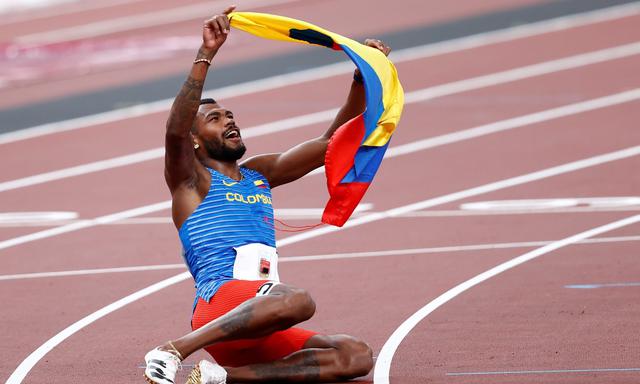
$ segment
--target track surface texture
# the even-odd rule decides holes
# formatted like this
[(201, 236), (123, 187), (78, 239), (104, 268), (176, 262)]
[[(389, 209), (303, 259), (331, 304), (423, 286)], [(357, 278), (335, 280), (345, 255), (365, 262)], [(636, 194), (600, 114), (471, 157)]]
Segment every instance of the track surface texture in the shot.
[[(278, 232), (282, 280), (309, 290), (317, 302), (318, 313), (303, 326), (325, 333), (349, 333), (368, 341), (377, 359), (375, 370), (358, 382), (379, 384), (448, 383), (640, 383), (640, 218), (640, 1), (463, 0), (454, 2), (403, 0), (377, 5), (369, 1), (238, 0), (239, 9), (273, 13), (304, 19), (350, 37), (384, 37), (394, 48), (392, 55), (407, 95), (405, 111), (384, 162), (361, 207), (343, 229), (320, 228), (296, 234)], [(201, 20), (224, 7), (224, 3), (168, 0), (74, 2), (0, 14), (0, 43), (3, 49), (0, 76), (0, 280), (2, 347), (0, 351), (0, 380), (9, 383), (143, 383), (143, 354), (159, 343), (188, 331), (194, 290), (179, 253), (180, 244), (170, 220), (168, 195), (163, 178), (163, 131), (169, 105), (197, 49)], [(207, 90), (235, 113), (250, 154), (281, 151), (322, 133), (347, 93), (353, 68), (333, 54), (314, 48), (262, 41), (234, 30), (209, 72)], [(274, 191), (275, 214), (292, 225), (316, 224), (327, 198), (324, 173), (316, 173)], [(185, 361), (186, 366), (207, 356), (200, 352)], [(32, 212), (49, 212), (45, 216), (26, 218)], [(350, 18), (336, 17), (337, 10)]]

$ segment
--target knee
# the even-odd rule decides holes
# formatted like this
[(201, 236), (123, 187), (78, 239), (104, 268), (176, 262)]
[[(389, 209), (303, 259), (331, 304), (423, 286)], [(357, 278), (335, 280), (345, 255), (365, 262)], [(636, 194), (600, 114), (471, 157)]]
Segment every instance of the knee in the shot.
[(297, 323), (308, 320), (314, 315), (316, 307), (315, 303), (310, 294), (306, 290), (298, 288), (287, 288), (287, 292), (282, 295), (280, 314), (284, 321), (295, 323)]
[(336, 348), (338, 351), (338, 359), (337, 363), (340, 367), (344, 379), (350, 379), (367, 375), (372, 369), (374, 364), (372, 351), (368, 344), (362, 341), (349, 336), (341, 336), (339, 341), (336, 342)]

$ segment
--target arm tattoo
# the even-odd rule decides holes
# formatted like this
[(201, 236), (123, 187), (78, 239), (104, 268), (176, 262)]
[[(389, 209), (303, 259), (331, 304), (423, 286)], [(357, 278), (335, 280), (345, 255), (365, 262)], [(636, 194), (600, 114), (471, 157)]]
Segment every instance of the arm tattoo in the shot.
[(190, 129), (193, 120), (198, 109), (204, 81), (195, 79), (191, 76), (189, 76), (182, 87), (174, 101), (169, 119), (169, 128), (174, 127), (183, 130)]
[(206, 59), (211, 59), (207, 54), (201, 47), (197, 53), (196, 60), (199, 59), (205, 58)]
[[(179, 92), (174, 101), (168, 121), (168, 129), (183, 133), (190, 129), (198, 109), (204, 83), (204, 79), (206, 74), (206, 67), (201, 69), (205, 72), (199, 73), (197, 68), (194, 67)], [(196, 59), (205, 58), (209, 58), (207, 53), (200, 47)]]

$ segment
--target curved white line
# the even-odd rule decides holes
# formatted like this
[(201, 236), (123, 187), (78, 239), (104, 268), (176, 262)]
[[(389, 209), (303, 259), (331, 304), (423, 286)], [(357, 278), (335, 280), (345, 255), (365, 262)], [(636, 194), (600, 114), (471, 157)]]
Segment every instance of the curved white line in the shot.
[(106, 306), (74, 323), (50, 339), (33, 352), (19, 365), (6, 382), (6, 384), (20, 384), (24, 378), (35, 364), (38, 361), (47, 353), (56, 346), (69, 337), (86, 326), (114, 311), (125, 306), (130, 303), (149, 295), (163, 288), (177, 283), (187, 279), (191, 276), (188, 271), (161, 281), (125, 297), (111, 304)]
[[(419, 210), (506, 188), (527, 183), (618, 160), (635, 156), (640, 154), (640, 145), (621, 150), (545, 169), (535, 172), (491, 183), (465, 190), (399, 207), (385, 211), (371, 214), (347, 222), (343, 228), (348, 228), (404, 214), (408, 212)], [(6, 384), (19, 384), (33, 367), (40, 360), (52, 349), (71, 335), (99, 318), (136, 300), (136, 298), (118, 306), (109, 305), (96, 312), (101, 315), (94, 318), (94, 314), (90, 315), (71, 326), (52, 338), (27, 357), (12, 374)], [(334, 232), (342, 229), (335, 227), (324, 227), (304, 233), (288, 237), (277, 242), (277, 246), (281, 247)], [(126, 297), (142, 297), (184, 280), (189, 277), (188, 273), (182, 273), (171, 278), (155, 284)], [(145, 292), (143, 296), (139, 296), (141, 292)]]
[(391, 362), (398, 347), (410, 331), (428, 315), (458, 295), (480, 283), (503, 272), (540, 256), (561, 248), (600, 234), (640, 222), (640, 215), (636, 215), (588, 230), (544, 246), (503, 263), (484, 272), (454, 287), (427, 304), (407, 319), (396, 329), (383, 346), (375, 365), (374, 384), (389, 384)]

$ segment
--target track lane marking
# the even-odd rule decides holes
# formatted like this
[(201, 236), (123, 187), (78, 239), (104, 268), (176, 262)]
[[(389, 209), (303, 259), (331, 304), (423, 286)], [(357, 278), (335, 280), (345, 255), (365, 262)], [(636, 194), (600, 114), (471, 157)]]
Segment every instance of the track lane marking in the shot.
[(568, 214), (581, 213), (616, 212), (628, 212), (640, 210), (640, 207), (612, 207), (608, 208), (600, 207), (577, 207), (573, 208), (554, 209), (540, 210), (526, 210), (482, 211), (450, 210), (432, 210), (411, 212), (398, 217), (413, 218), (448, 217), (486, 216), (524, 215), (534, 215), (555, 214), (570, 213)]
[(570, 289), (589, 289), (608, 288), (631, 287), (640, 287), (640, 282), (621, 282), (619, 283), (603, 283), (581, 284), (566, 285), (563, 287)]
[[(640, 146), (636, 146), (625, 149), (596, 156), (572, 162), (511, 178), (506, 179), (434, 198), (399, 207), (380, 213), (375, 213), (347, 222), (342, 229), (331, 229), (323, 228), (312, 230), (306, 233), (288, 237), (277, 242), (277, 247), (281, 247), (345, 229), (384, 219), (417, 210), (423, 209), (506, 188), (531, 182), (614, 161), (632, 157), (640, 154)], [(23, 360), (10, 376), (6, 384), (19, 384), (33, 367), (50, 351), (66, 339), (78, 331), (110, 313), (135, 301), (170, 286), (191, 278), (190, 272), (183, 272), (131, 294), (77, 321), (48, 340)], [(634, 217), (640, 219), (640, 215)]]
[[(480, 244), (453, 246), (447, 246), (379, 251), (369, 251), (299, 256), (279, 257), (279, 263), (316, 261), (382, 257), (442, 253), (450, 253), (474, 251), (536, 247), (549, 244), (558, 240)], [(122, 267), (91, 269), (44, 272), (0, 275), (0, 281), (73, 276), (79, 276), (110, 273), (139, 272), (173, 269), (186, 269), (185, 264), (165, 264), (141, 266)], [(607, 243), (635, 242), (640, 240), (640, 236), (619, 236), (615, 237), (601, 237), (593, 239), (587, 239), (574, 243), (583, 245)], [(613, 286), (631, 286), (640, 285), (640, 283), (617, 283), (613, 284), (597, 284), (564, 286), (568, 288), (593, 288)]]
[(459, 208), (463, 210), (482, 211), (511, 211), (515, 210), (528, 211), (546, 211), (555, 209), (570, 208), (603, 208), (640, 207), (640, 196), (608, 196), (606, 197), (574, 197), (552, 198), (521, 199), (484, 201), (461, 204)]
[[(592, 108), (601, 108), (610, 106), (618, 102), (626, 102), (637, 99), (640, 95), (640, 88), (598, 99), (597, 99), (514, 118), (458, 132), (390, 148), (384, 157), (391, 157), (404, 155), (436, 146), (447, 144), (457, 141), (473, 138), (486, 134), (517, 127), (532, 123), (537, 123), (588, 111)], [(37, 240), (54, 236), (102, 224), (110, 223), (124, 219), (160, 211), (170, 207), (171, 200), (161, 202), (88, 220), (81, 221), (21, 236), (0, 242), (0, 250)], [(353, 219), (352, 222), (385, 214), (385, 211)], [(405, 210), (393, 214), (396, 216), (430, 207), (428, 205), (422, 208)], [(632, 157), (640, 146), (611, 153), (633, 153)], [(298, 236), (307, 236), (316, 232), (312, 230), (283, 240)], [(318, 229), (316, 231), (331, 230), (330, 226)], [(308, 175), (318, 174), (317, 170)]]
[(123, 211), (98, 217), (93, 219), (83, 220), (58, 227), (45, 230), (14, 238), (0, 242), (0, 250), (35, 241), (60, 235), (103, 224), (107, 224), (124, 219), (143, 215), (171, 208), (171, 201), (169, 200)]
[[(392, 55), (394, 62), (398, 63), (436, 56), (544, 34), (615, 20), (640, 14), (640, 3), (632, 3), (547, 20), (468, 36), (396, 51)], [(166, 99), (158, 101), (72, 119), (30, 127), (17, 131), (0, 134), (0, 145), (46, 135), (90, 127), (159, 112), (167, 111), (174, 99)], [(353, 64), (345, 62), (323, 66), (226, 87), (216, 90), (216, 97), (220, 99), (240, 96), (326, 78), (347, 73), (353, 70)], [(213, 92), (205, 91), (202, 97), (211, 97)]]
[[(496, 85), (541, 75), (640, 54), (640, 42), (573, 56), (463, 80), (410, 92), (405, 95), (405, 104), (417, 103), (440, 97)], [(631, 90), (562, 106), (520, 116), (464, 130), (429, 138), (390, 148), (384, 157), (391, 157), (420, 150), (457, 142), (562, 117), (633, 101), (640, 98), (640, 87)], [(0, 183), (0, 192), (12, 190), (130, 165), (164, 157), (164, 147), (159, 147), (131, 154), (43, 173)], [(323, 122), (330, 122), (339, 109), (335, 108), (246, 128), (242, 134), (245, 139), (271, 134)], [(321, 167), (312, 174), (323, 172)]]
[(172, 269), (186, 269), (185, 263), (179, 264), (167, 264), (153, 265), (109, 268), (89, 269), (73, 270), (49, 272), (26, 273), (20, 274), (0, 275), (0, 281), (19, 280), (27, 279), (44, 278), (56, 277), (79, 276), (114, 273), (152, 271)]
[(588, 238), (640, 222), (640, 214), (629, 217), (606, 224), (574, 235), (541, 247), (498, 265), (452, 288), (428, 303), (403, 322), (392, 334), (382, 347), (375, 364), (374, 379), (374, 384), (389, 384), (390, 368), (393, 357), (400, 344), (414, 327), (418, 324), (428, 315), (460, 294), (481, 283), (497, 275), (538, 257)]
[[(404, 155), (436, 146), (447, 144), (457, 141), (473, 138), (490, 133), (522, 126), (533, 123), (537, 123), (588, 111), (634, 100), (640, 97), (640, 88), (612, 95), (606, 97), (539, 112), (469, 129), (455, 133), (427, 139), (391, 148), (386, 152), (385, 157), (391, 157)], [(170, 208), (171, 200), (153, 204), (93, 219), (81, 221), (21, 236), (0, 242), (0, 250), (37, 240), (54, 236), (101, 224), (110, 223), (124, 219), (159, 211)], [(385, 212), (379, 212), (359, 218), (355, 218), (352, 222), (385, 214)], [(640, 146), (611, 153), (634, 153)], [(396, 216), (426, 208), (431, 206), (425, 206), (424, 208), (410, 209), (404, 212), (393, 213)], [(303, 236), (315, 233), (316, 230), (297, 235)], [(316, 229), (319, 231), (332, 229), (328, 227)], [(308, 175), (319, 174), (318, 169)]]
[[(557, 214), (567, 213), (571, 214), (580, 213), (617, 212), (626, 212), (639, 211), (640, 207), (578, 207), (574, 208), (540, 210), (535, 211), (529, 210), (474, 211), (456, 210), (428, 210), (411, 212), (396, 216), (396, 218), (417, 218), (450, 217), (489, 216)], [(173, 224), (171, 216), (152, 216), (150, 217), (143, 217), (127, 218), (112, 222), (100, 224), (103, 225), (137, 225), (160, 224), (160, 225)], [(64, 225), (78, 222), (75, 220), (63, 220), (59, 221), (42, 223), (4, 223), (0, 222), (0, 228), (5, 227), (11, 228), (22, 227), (47, 227)], [(278, 218), (290, 220), (321, 220), (322, 209), (319, 214), (299, 215), (284, 215), (278, 216)], [(353, 217), (362, 216), (366, 212), (354, 212)], [(368, 211), (367, 213), (372, 213), (377, 211)]]
[(66, 339), (88, 325), (96, 321), (112, 312), (149, 295), (163, 288), (183, 281), (190, 277), (189, 272), (184, 272), (177, 275), (161, 281), (136, 292), (106, 306), (74, 323), (47, 341), (25, 359), (11, 375), (8, 379), (5, 384), (20, 384), (31, 369), (45, 354)]
[(450, 372), (445, 374), (448, 376), (477, 376), (500, 375), (511, 375), (534, 374), (542, 374), (565, 373), (596, 373), (619, 372), (636, 372), (640, 371), (640, 368), (593, 368), (589, 369), (571, 369), (539, 370), (508, 371), (498, 371), (476, 372)]
[[(637, 100), (640, 96), (640, 88), (631, 90), (598, 98), (566, 105), (491, 123), (434, 137), (418, 140), (405, 144), (389, 148), (384, 158), (393, 157), (427, 149), (471, 139), (491, 134), (505, 131), (551, 120), (633, 101)], [(322, 167), (311, 172), (310, 175), (321, 173), (325, 167)]]

